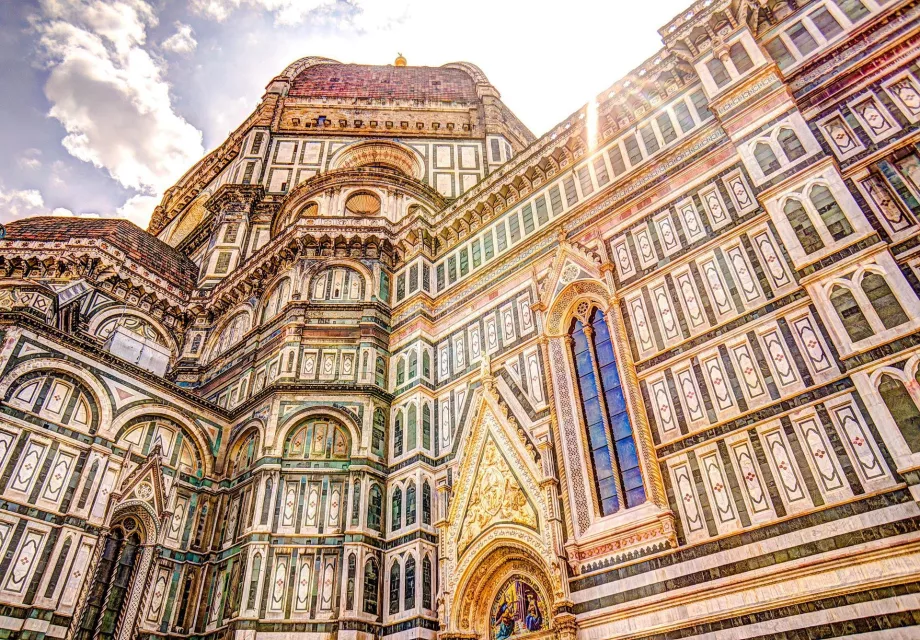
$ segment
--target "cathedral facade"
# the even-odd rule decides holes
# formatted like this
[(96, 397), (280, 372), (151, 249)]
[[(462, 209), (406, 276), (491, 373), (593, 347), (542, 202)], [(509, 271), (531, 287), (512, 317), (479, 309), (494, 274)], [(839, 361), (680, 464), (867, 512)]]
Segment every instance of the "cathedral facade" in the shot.
[(272, 79), (252, 116), (167, 191), (145, 232), (124, 220), (36, 218), (8, 224), (0, 254), (0, 638), (102, 640), (181, 638), (232, 640), (742, 638), (918, 637), (920, 606), (920, 2), (901, 0), (700, 0), (660, 29), (662, 49), (538, 139), (517, 119), (481, 70), (468, 62), (432, 67), (344, 64), (318, 56), (299, 59)]

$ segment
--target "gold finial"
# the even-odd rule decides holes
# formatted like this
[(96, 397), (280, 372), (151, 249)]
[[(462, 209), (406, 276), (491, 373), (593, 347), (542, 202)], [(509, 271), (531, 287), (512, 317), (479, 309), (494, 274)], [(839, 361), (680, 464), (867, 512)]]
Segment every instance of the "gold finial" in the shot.
[(395, 61), (395, 66), (399, 67), (403, 67), (407, 66), (407, 62), (406, 58), (401, 54), (403, 53), (398, 53), (398, 55)]

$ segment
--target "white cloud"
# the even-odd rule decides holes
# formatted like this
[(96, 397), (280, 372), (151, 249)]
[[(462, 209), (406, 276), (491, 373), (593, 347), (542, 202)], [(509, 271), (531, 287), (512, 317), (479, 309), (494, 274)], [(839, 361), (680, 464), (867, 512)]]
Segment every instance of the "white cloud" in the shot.
[(42, 167), (42, 162), (40, 158), (42, 154), (41, 150), (36, 148), (29, 148), (22, 153), (17, 160), (18, 165), (24, 169), (35, 170)]
[(148, 27), (156, 26), (157, 20), (150, 5), (142, 0), (41, 0), (42, 15), (34, 21), (44, 62), (50, 70), (44, 93), (52, 105), (49, 114), (61, 122), (67, 133), (61, 143), (72, 156), (106, 170), (120, 184), (148, 196), (160, 193), (203, 155), (202, 133), (174, 111), (165, 77), (165, 63), (153, 57), (145, 48)]
[(12, 189), (6, 190), (0, 185), (0, 223), (9, 222), (30, 216), (43, 215), (74, 215), (69, 209), (57, 208), (50, 211), (45, 205), (43, 195), (36, 189)]
[(349, 24), (367, 30), (384, 28), (396, 18), (402, 18), (405, 14), (409, 0), (351, 0), (347, 2), (335, 2), (335, 0), (192, 0), (191, 7), (194, 12), (202, 16), (221, 22), (230, 17), (233, 12), (241, 8), (249, 8), (268, 12), (273, 14), (276, 25), (290, 26), (302, 24), (309, 18), (312, 23), (328, 22)]
[(177, 22), (175, 24), (177, 32), (161, 43), (161, 48), (174, 53), (185, 54), (193, 52), (197, 47), (197, 41), (194, 37), (192, 28), (190, 25)]
[(135, 195), (128, 199), (122, 206), (117, 209), (117, 215), (133, 222), (142, 228), (146, 228), (154, 209), (159, 203), (161, 199), (160, 194), (154, 195)]
[(235, 11), (245, 5), (255, 9), (265, 10), (274, 14), (276, 23), (283, 25), (299, 24), (312, 12), (322, 7), (331, 5), (333, 3), (323, 0), (192, 0), (191, 5), (193, 11), (205, 17), (218, 21), (224, 21)]

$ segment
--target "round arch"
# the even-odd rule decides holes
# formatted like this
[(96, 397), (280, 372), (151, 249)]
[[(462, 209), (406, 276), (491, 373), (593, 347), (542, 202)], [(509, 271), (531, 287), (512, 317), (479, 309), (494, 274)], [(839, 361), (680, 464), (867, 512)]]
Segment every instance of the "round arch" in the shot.
[(370, 301), (374, 291), (376, 290), (374, 277), (372, 271), (359, 261), (347, 258), (334, 258), (334, 259), (310, 261), (303, 270), (299, 282), (295, 283), (296, 290), (300, 292), (301, 299), (308, 300), (312, 299), (311, 292), (314, 278), (326, 270), (338, 267), (345, 267), (355, 270), (364, 278), (366, 286), (364, 292), (363, 301)]
[(148, 315), (140, 311), (132, 309), (126, 309), (122, 306), (113, 305), (106, 309), (97, 313), (90, 318), (89, 323), (89, 333), (95, 336), (100, 327), (106, 322), (114, 317), (125, 316), (133, 316), (151, 324), (163, 338), (167, 343), (166, 345), (174, 355), (178, 352), (178, 347), (174, 338), (170, 331), (162, 323)]
[(109, 401), (109, 392), (97, 378), (83, 369), (78, 368), (65, 361), (51, 358), (35, 358), (19, 364), (12, 368), (0, 383), (0, 397), (5, 399), (12, 385), (25, 374), (38, 370), (59, 371), (65, 373), (84, 383), (93, 396), (99, 411), (99, 421), (100, 429), (113, 421), (112, 407)]
[(116, 417), (107, 433), (115, 441), (122, 437), (127, 426), (136, 418), (146, 418), (153, 419), (160, 417), (173, 421), (182, 429), (183, 433), (191, 437), (191, 442), (195, 447), (202, 464), (202, 475), (207, 476), (213, 472), (214, 463), (210, 444), (206, 436), (201, 433), (199, 427), (190, 423), (186, 416), (173, 408), (162, 406), (141, 405), (128, 410)]
[[(203, 362), (210, 362), (222, 353), (215, 353), (215, 349), (224, 330), (241, 315), (245, 314), (250, 322), (243, 336), (254, 328), (254, 310), (251, 304), (247, 303), (243, 303), (225, 315), (225, 317), (219, 324), (208, 338), (205, 349), (203, 349)], [(237, 340), (234, 345), (239, 344), (240, 340)], [(229, 346), (225, 351), (230, 350)]]
[(531, 547), (511, 538), (499, 538), (481, 551), (458, 582), (453, 599), (453, 606), (449, 616), (449, 628), (459, 632), (472, 632), (483, 638), (490, 638), (490, 611), (499, 591), (509, 579), (517, 577), (525, 579), (541, 596), (548, 610), (542, 612), (545, 630), (552, 630), (552, 612), (555, 604), (562, 596), (561, 589), (554, 586), (554, 568), (547, 565), (545, 558)]
[(421, 159), (415, 151), (408, 147), (391, 141), (379, 140), (371, 140), (356, 143), (343, 148), (336, 153), (331, 160), (330, 169), (352, 169), (367, 166), (382, 165), (396, 170), (407, 176), (419, 181), (424, 178), (424, 165)]
[[(330, 406), (315, 406), (302, 409), (287, 416), (283, 422), (278, 424), (273, 442), (271, 444), (271, 454), (282, 456), (284, 442), (309, 419), (323, 417), (331, 418), (346, 429), (351, 440), (351, 449), (349, 457), (357, 456), (361, 441), (361, 428), (349, 414), (343, 410)], [(263, 446), (267, 448), (269, 444), (267, 440)]]

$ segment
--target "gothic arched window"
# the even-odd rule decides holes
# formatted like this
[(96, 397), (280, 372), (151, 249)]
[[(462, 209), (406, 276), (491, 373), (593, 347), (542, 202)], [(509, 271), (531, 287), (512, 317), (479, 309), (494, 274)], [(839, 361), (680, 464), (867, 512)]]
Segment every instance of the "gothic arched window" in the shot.
[(404, 384), (405, 380), (405, 361), (403, 358), (399, 358), (397, 362), (396, 369), (396, 386), (398, 387)]
[(851, 291), (843, 286), (836, 286), (830, 295), (830, 299), (850, 339), (854, 343), (870, 337), (874, 335), (874, 331)]
[(427, 480), (423, 482), (422, 491), (422, 524), (431, 525), (431, 489)]
[(394, 423), (394, 456), (398, 457), (403, 454), (403, 425), (402, 410), (398, 410), (396, 416)]
[(409, 355), (408, 363), (408, 379), (411, 380), (417, 377), (418, 360), (418, 356), (416, 351), (412, 350)]
[(883, 276), (874, 272), (867, 272), (861, 282), (861, 287), (885, 328), (890, 329), (910, 321), (900, 303)]
[(385, 447), (386, 433), (385, 428), (386, 418), (382, 409), (376, 408), (374, 412), (372, 439), (372, 449), (373, 453), (379, 456), (384, 456), (385, 452)]
[(374, 559), (370, 559), (365, 563), (364, 570), (363, 597), (363, 612), (375, 616), (378, 614), (378, 597), (379, 583), (377, 564)]
[(417, 445), (417, 407), (413, 404), (408, 408), (407, 415), (407, 450), (411, 451), (415, 449)]
[(354, 599), (356, 575), (356, 557), (354, 553), (349, 555), (348, 564), (348, 569), (346, 591), (346, 610), (353, 610), (354, 606)]
[(902, 381), (889, 374), (883, 374), (881, 378), (878, 387), (879, 392), (888, 410), (912, 453), (920, 453), (920, 410)]
[(389, 606), (389, 614), (393, 615), (399, 612), (400, 588), (400, 566), (398, 561), (394, 560), (390, 573)]
[(422, 447), (428, 452), (431, 448), (431, 411), (430, 407), (427, 403), (423, 405), (422, 412)]
[(385, 388), (386, 386), (386, 367), (384, 359), (381, 357), (377, 357), (375, 365), (375, 383), (378, 387)]
[(632, 428), (627, 411), (607, 323), (602, 311), (596, 308), (591, 315), (587, 327), (576, 318), (571, 329), (572, 353), (577, 375), (584, 421), (587, 431), (595, 489), (600, 512), (605, 516), (624, 508), (635, 506), (645, 501), (645, 493)]
[(251, 610), (255, 609), (258, 586), (260, 576), (262, 559), (261, 554), (256, 553), (253, 560), (252, 569), (247, 602), (247, 609)]
[(129, 518), (114, 527), (104, 540), (102, 554), (94, 574), (84, 610), (75, 637), (79, 640), (89, 640), (97, 638), (104, 640), (110, 640), (115, 637), (133, 575), (141, 541), (135, 520)]
[(357, 526), (359, 522), (361, 486), (360, 480), (356, 479), (353, 484), (352, 509), (352, 526)]
[(402, 525), (401, 517), (402, 509), (402, 492), (400, 488), (396, 487), (393, 492), (391, 502), (391, 530), (398, 530)]
[(754, 156), (760, 168), (764, 175), (768, 175), (780, 169), (780, 164), (773, 150), (769, 144), (765, 142), (758, 142), (754, 148)]
[(792, 129), (786, 128), (782, 128), (777, 136), (777, 140), (788, 160), (792, 162), (806, 155), (806, 151), (798, 137)]
[(286, 278), (276, 285), (267, 298), (263, 308), (262, 319), (263, 323), (273, 319), (282, 310), (289, 300), (290, 294), (290, 279)]
[(824, 248), (825, 244), (816, 229), (810, 217), (801, 202), (795, 199), (789, 199), (784, 206), (784, 212), (803, 249), (806, 254), (810, 254)]
[(727, 69), (722, 61), (718, 57), (714, 57), (705, 63), (714, 82), (718, 88), (721, 88), (729, 83), (731, 79)]
[(382, 506), (382, 493), (378, 485), (375, 482), (371, 487), (368, 495), (367, 526), (377, 531), (381, 531)]
[(410, 480), (406, 490), (406, 525), (409, 526), (414, 525), (416, 521), (417, 505), (416, 486), (414, 482)]
[(843, 211), (827, 187), (822, 185), (816, 185), (810, 190), (809, 198), (834, 240), (839, 240), (853, 233), (853, 229)]
[(426, 555), (422, 563), (422, 606), (427, 609), (432, 609), (432, 565), (428, 556)]
[(427, 350), (422, 352), (422, 376), (427, 379), (431, 377), (431, 359), (430, 355)]
[(416, 576), (416, 563), (414, 558), (410, 557), (406, 564), (405, 573), (404, 596), (404, 609), (411, 609), (415, 607), (415, 590), (416, 586), (415, 582)]

